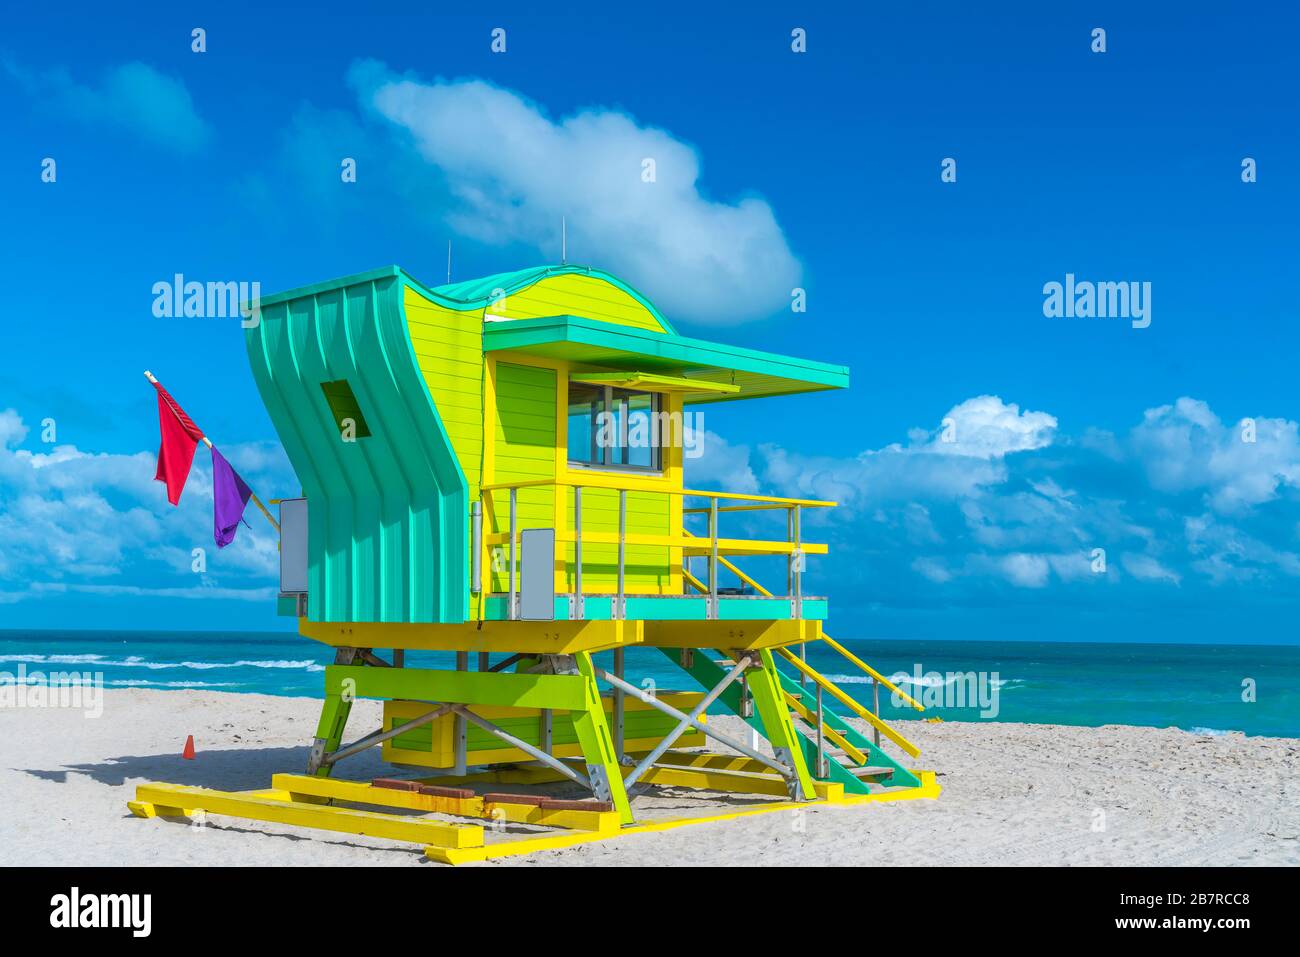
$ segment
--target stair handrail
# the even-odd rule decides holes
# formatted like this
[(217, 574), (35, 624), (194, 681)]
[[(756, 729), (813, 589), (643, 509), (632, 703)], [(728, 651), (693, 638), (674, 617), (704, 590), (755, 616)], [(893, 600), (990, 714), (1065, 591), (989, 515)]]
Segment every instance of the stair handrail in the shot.
[(802, 673), (834, 697), (912, 757), (917, 757), (921, 754), (919, 748), (852, 698), (841, 689), (784, 647), (774, 649), (779, 653)]
[[(925, 707), (876, 670), (863, 661), (842, 645), (823, 632), (820, 639), (854, 665), (899, 697), (902, 701), (918, 711), (926, 711)], [(724, 557), (719, 557), (719, 563), (757, 591), (768, 597), (776, 597), (771, 592)], [(682, 529), (685, 536), (698, 537), (688, 530)], [(682, 573), (690, 579), (694, 578), (685, 568)], [(693, 580), (692, 585), (698, 588), (699, 584)]]

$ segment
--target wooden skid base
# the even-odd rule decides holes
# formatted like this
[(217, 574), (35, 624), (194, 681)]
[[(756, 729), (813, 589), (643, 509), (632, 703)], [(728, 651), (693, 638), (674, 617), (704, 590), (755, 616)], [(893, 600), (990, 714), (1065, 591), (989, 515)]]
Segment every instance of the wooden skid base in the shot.
[[(921, 786), (866, 795), (845, 795), (838, 784), (818, 788), (818, 804), (782, 800), (730, 812), (620, 826), (617, 811), (554, 809), (511, 801), (494, 802), (483, 797), (454, 797), (401, 790), (366, 783), (291, 774), (275, 774), (271, 789), (243, 792), (228, 792), (164, 783), (141, 784), (128, 807), (138, 817), (190, 817), (198, 812), (418, 843), (429, 860), (450, 864), (471, 863), (600, 841), (625, 834), (664, 831), (690, 825), (719, 822), (762, 813), (805, 809), (823, 804), (848, 805), (914, 799), (935, 799), (941, 793), (933, 771), (920, 771)], [(760, 777), (744, 766), (722, 767), (720, 762), (704, 754), (695, 767), (684, 766), (653, 769), (660, 783), (757, 793), (752, 782)], [(333, 800), (398, 809), (556, 828), (556, 832), (488, 843), (483, 826), (328, 805)], [(679, 781), (678, 775), (698, 777)]]
[(615, 836), (575, 833), (539, 836), (507, 841), (495, 841), (478, 848), (460, 849), (425, 847), (424, 852), (427, 859), (453, 865), (478, 862), (548, 850), (555, 850), (629, 834), (661, 832), (692, 825), (722, 822), (764, 813), (805, 810), (825, 805), (844, 806), (914, 799), (936, 799), (941, 791), (933, 771), (917, 771), (922, 783), (919, 787), (866, 795), (840, 795), (815, 803), (780, 801), (719, 814), (650, 822), (622, 827)]

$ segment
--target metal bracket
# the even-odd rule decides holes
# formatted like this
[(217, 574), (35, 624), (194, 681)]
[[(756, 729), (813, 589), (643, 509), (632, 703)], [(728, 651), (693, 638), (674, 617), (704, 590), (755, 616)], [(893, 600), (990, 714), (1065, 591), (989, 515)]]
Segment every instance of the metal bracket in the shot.
[(317, 737), (314, 741), (309, 754), (309, 759), (307, 765), (307, 775), (315, 775), (323, 765), (326, 752), (326, 739)]

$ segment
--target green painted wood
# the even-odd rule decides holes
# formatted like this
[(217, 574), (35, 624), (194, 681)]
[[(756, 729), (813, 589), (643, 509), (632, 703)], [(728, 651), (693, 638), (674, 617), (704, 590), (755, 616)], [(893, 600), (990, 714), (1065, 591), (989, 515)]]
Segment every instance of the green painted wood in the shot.
[[(844, 721), (842, 717), (823, 706), (823, 715), (827, 725), (844, 734), (848, 740), (865, 753), (869, 754), (873, 765), (890, 766), (896, 769), (889, 783), (900, 786), (920, 786), (919, 779), (894, 759), (873, 744)], [(660, 648), (665, 657), (692, 676), (704, 689), (713, 688), (726, 672), (712, 661), (708, 651), (696, 650), (693, 656), (693, 664), (689, 667), (682, 665), (679, 650)], [(833, 760), (828, 760), (828, 780), (842, 784), (846, 793), (865, 794), (871, 792), (866, 784)], [(739, 685), (733, 685), (724, 690), (718, 701), (738, 717), (741, 713), (741, 697)], [(809, 736), (796, 726), (793, 730), (799, 741), (808, 768), (814, 767), (816, 750), (815, 738)], [(774, 666), (774, 671), (784, 691), (795, 693), (799, 690), (798, 684)], [(766, 731), (757, 713), (744, 719), (747, 724), (766, 736)]]
[[(352, 698), (337, 693), (326, 694), (317, 728), (316, 738), (324, 741), (324, 752), (328, 754), (339, 749), (352, 704)], [(333, 764), (322, 764), (315, 772), (316, 776), (327, 777), (332, 772)]]
[[(314, 621), (391, 622), (464, 622), (469, 614), (468, 485), (414, 355), (405, 314), (400, 276), (377, 274), (374, 278), (314, 288), (305, 294), (264, 300), (259, 324), (246, 330), (247, 349), (257, 387), (309, 503), (309, 618)], [(320, 384), (346, 381), (373, 434), (350, 442), (341, 435)]]
[(580, 709), (574, 709), (572, 714), (573, 726), (580, 740), (588, 775), (603, 772), (608, 782), (611, 798), (622, 824), (630, 824), (634, 820), (623, 778), (596, 679), (594, 666), (589, 653), (582, 652), (573, 656), (582, 680), (584, 704)]
[(332, 665), (325, 669), (326, 694), (342, 694), (346, 690), (356, 697), (427, 700), (441, 702), (577, 710), (587, 706), (585, 681), (578, 675), (535, 675), (506, 672), (497, 673), (406, 668), (379, 668), (366, 666)]
[[(874, 744), (870, 738), (860, 732), (839, 714), (826, 705), (827, 694), (823, 694), (823, 720), (826, 726), (841, 734), (854, 746), (867, 755), (871, 766), (887, 766), (895, 768), (894, 772), (885, 783), (894, 786), (910, 786), (919, 787), (921, 783), (918, 777), (891, 756)], [(815, 713), (815, 687), (802, 688), (797, 680), (784, 673), (778, 667), (777, 672), (783, 691), (800, 696), (805, 706)], [(815, 766), (815, 737), (806, 736), (799, 732), (804, 741), (805, 753), (811, 753), (810, 766)], [(845, 783), (845, 775), (860, 785), (861, 780), (845, 771), (843, 775), (832, 773), (831, 779)], [(837, 762), (828, 758), (828, 766), (833, 773), (838, 766)], [(868, 791), (864, 785), (861, 791)]]
[[(712, 652), (702, 649), (694, 650), (689, 664), (683, 664), (681, 650), (661, 648), (661, 652), (672, 662), (696, 680), (706, 691), (717, 685), (726, 674), (726, 670), (714, 663), (711, 656), (726, 657), (719, 652)], [(772, 742), (772, 739), (757, 707), (754, 708), (754, 714), (747, 717), (742, 714), (742, 698), (740, 682), (735, 682), (724, 689), (716, 701), (746, 722), (749, 726)], [(841, 781), (849, 793), (866, 793), (867, 788), (841, 768), (848, 781)], [(807, 776), (809, 767), (807, 746), (798, 748), (804, 762), (803, 774)], [(803, 733), (791, 723), (789, 729), (797, 742), (803, 739)], [(768, 654), (773, 675), (778, 681), (781, 676)], [(831, 780), (841, 780), (833, 775)], [(778, 734), (785, 734), (783, 728)]]

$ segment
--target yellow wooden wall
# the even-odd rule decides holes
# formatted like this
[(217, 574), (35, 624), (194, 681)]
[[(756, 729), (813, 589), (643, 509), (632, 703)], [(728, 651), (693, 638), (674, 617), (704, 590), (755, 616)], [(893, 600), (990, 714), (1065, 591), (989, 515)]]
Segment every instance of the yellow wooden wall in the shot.
[(600, 278), (578, 274), (563, 274), (545, 278), (488, 306), (484, 317), (489, 320), (527, 319), (545, 316), (570, 315), (585, 317), (615, 324), (657, 331), (666, 331), (654, 314), (632, 295)]
[(457, 311), (435, 304), (409, 286), (405, 289), (404, 302), (413, 348), (440, 417), (448, 433), (468, 483), (471, 503), (478, 498), (483, 445), (483, 343), (481, 310)]
[[(655, 475), (570, 469), (567, 462), (567, 385), (570, 369), (566, 362), (519, 354), (484, 354), (482, 332), (484, 318), (499, 319), (491, 308), (458, 311), (437, 304), (408, 285), (403, 298), (414, 352), (468, 482), (471, 502), (479, 501), (480, 485), (544, 479), (613, 481), (628, 487), (628, 529), (631, 533), (681, 535), (681, 496), (665, 494), (682, 488), (681, 449), (663, 449), (664, 473)], [(570, 274), (547, 278), (507, 298), (503, 315), (518, 319), (563, 314), (583, 316), (615, 324), (662, 331), (660, 322), (636, 298), (599, 278)], [(680, 550), (657, 546), (628, 546), (626, 558), (626, 590), (634, 594), (681, 594)], [(518, 527), (553, 527), (562, 532), (573, 527), (573, 490), (544, 487), (518, 491)], [(610, 593), (616, 589), (616, 545), (584, 545), (584, 593)], [(617, 531), (617, 491), (588, 488), (584, 493), (584, 531)], [(508, 590), (508, 551), (499, 548), (485, 555), (485, 578), (492, 593)], [(490, 492), (484, 517), (485, 533), (508, 530), (508, 491)], [(574, 588), (573, 547), (568, 545), (556, 568), (556, 590), (570, 593)], [(680, 396), (664, 395), (664, 412), (682, 412)]]
[[(557, 373), (555, 369), (490, 360), (489, 383), (493, 393), (491, 480), (486, 485), (555, 478)], [(555, 488), (548, 487), (518, 489), (516, 512), (518, 529), (555, 527)], [(485, 518), (485, 528), (506, 533), (509, 529), (509, 490), (491, 491), (490, 507)], [(508, 545), (492, 549), (491, 568), (491, 592), (506, 592), (509, 587)]]
[[(664, 472), (658, 475), (569, 468), (567, 460), (567, 384), (570, 370), (568, 363), (520, 354), (488, 356), (488, 407), (494, 435), (485, 484), (549, 479), (562, 481), (617, 483), (629, 489), (627, 527), (629, 534), (681, 535), (681, 497), (682, 477), (680, 448), (663, 449)], [(625, 558), (625, 590), (634, 594), (677, 594), (681, 592), (681, 550), (660, 546), (628, 546)], [(562, 532), (574, 528), (573, 489), (548, 487), (518, 491), (518, 528), (550, 527)], [(583, 593), (613, 593), (617, 584), (617, 546), (586, 543), (583, 558)], [(586, 488), (583, 501), (584, 532), (617, 532), (618, 523), (618, 493), (614, 489)], [(508, 492), (496, 491), (486, 520), (489, 531), (508, 531)], [(574, 548), (570, 543), (556, 567), (556, 591), (574, 591)], [(494, 593), (508, 590), (508, 550), (492, 556)], [(680, 397), (665, 395), (664, 411), (681, 413)], [(549, 403), (550, 417), (540, 413), (544, 403)]]

